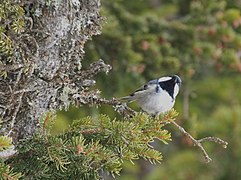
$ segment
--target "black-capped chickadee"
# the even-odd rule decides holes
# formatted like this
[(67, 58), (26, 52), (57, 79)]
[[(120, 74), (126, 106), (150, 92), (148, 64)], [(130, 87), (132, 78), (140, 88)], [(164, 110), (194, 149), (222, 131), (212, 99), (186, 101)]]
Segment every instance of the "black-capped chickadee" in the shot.
[(152, 80), (138, 89), (133, 93), (128, 96), (121, 98), (123, 99), (129, 101), (127, 102), (137, 101), (138, 105), (140, 106), (142, 110), (149, 114), (156, 116), (157, 116), (161, 113), (169, 111), (174, 105), (176, 96), (178, 95), (180, 86), (182, 82), (179, 76), (175, 75), (172, 76), (162, 77), (158, 79)]

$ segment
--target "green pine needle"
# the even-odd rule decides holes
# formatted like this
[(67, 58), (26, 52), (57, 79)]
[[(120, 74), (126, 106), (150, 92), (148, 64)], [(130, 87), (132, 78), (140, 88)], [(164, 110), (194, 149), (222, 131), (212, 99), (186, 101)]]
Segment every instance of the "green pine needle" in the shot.
[[(136, 159), (143, 158), (153, 164), (160, 163), (162, 159), (162, 153), (156, 150), (149, 144), (157, 138), (165, 144), (170, 140), (170, 134), (167, 130), (163, 129), (164, 124), (175, 119), (177, 113), (173, 110), (168, 113), (161, 115), (160, 118), (153, 118), (144, 113), (140, 113), (129, 119), (112, 119), (105, 115), (100, 115), (97, 117), (87, 117), (74, 121), (67, 131), (59, 135), (52, 135), (49, 131), (45, 131), (50, 118), (54, 123), (54, 116), (50, 113), (45, 114), (40, 120), (42, 128), (32, 139), (28, 139), (20, 143), (17, 149), (19, 153), (12, 161), (17, 172), (24, 172), (26, 178), (34, 177), (38, 179), (46, 178), (53, 179), (60, 178), (77, 179), (97, 179), (100, 177), (99, 172), (104, 170), (109, 173), (114, 177), (120, 174), (124, 160), (127, 160), (133, 163)], [(20, 163), (24, 160), (25, 163)]]
[(0, 151), (4, 150), (8, 148), (12, 147), (12, 138), (7, 136), (0, 136)]

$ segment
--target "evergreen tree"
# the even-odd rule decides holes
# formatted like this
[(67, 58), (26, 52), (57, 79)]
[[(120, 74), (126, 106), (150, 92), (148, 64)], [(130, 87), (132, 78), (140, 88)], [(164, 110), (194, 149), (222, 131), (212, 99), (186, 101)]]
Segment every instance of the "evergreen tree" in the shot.
[[(178, 114), (173, 110), (155, 119), (145, 114), (136, 112), (114, 98), (101, 98), (99, 89), (103, 91), (102, 95), (110, 97), (125, 95), (145, 81), (166, 74), (180, 74), (185, 81), (184, 88), (184, 119), (190, 119), (188, 105), (193, 81), (213, 72), (214, 67), (218, 73), (228, 70), (233, 73), (240, 72), (240, 12), (238, 3), (223, 1), (210, 1), (206, 0), (194, 1), (179, 1), (173, 4), (167, 1), (110, 1), (102, 0), (103, 8), (102, 15), (106, 20), (100, 16), (100, 0), (77, 1), (73, 0), (63, 1), (52, 0), (24, 1), (13, 1), (7, 0), (0, 3), (0, 86), (0, 113), (1, 125), (0, 150), (1, 164), (0, 171), (3, 179), (19, 178), (30, 179), (100, 179), (103, 171), (108, 172), (114, 176), (120, 174), (124, 160), (132, 162), (141, 157), (155, 164), (162, 160), (161, 152), (153, 148), (150, 143), (157, 139), (164, 143), (170, 141), (170, 134), (164, 125), (172, 123), (195, 145), (201, 149), (207, 161), (211, 160), (201, 143), (206, 140), (213, 141), (225, 145), (224, 141), (212, 137), (196, 140), (174, 121)], [(111, 114), (109, 108), (102, 110), (103, 115), (83, 117), (74, 121), (67, 130), (59, 134), (53, 135), (50, 130), (55, 120), (56, 111), (61, 109), (68, 110), (71, 105), (78, 107), (84, 105), (91, 105), (98, 106), (107, 105), (121, 115)], [(100, 33), (104, 21), (103, 34), (95, 37), (87, 46), (84, 60), (84, 46), (87, 40)], [(103, 72), (108, 73), (112, 66), (112, 77), (98, 73)], [(96, 82), (92, 79), (96, 79), (98, 89), (91, 88)], [(189, 159), (188, 153), (184, 159)], [(110, 65), (105, 64), (102, 58)]]

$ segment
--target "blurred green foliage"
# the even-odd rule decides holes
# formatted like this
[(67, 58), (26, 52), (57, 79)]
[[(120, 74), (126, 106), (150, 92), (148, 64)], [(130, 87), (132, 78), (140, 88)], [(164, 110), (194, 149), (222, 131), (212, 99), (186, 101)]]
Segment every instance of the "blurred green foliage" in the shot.
[[(85, 49), (86, 53), (84, 63), (88, 64), (100, 58), (112, 65), (113, 69), (109, 75), (97, 76), (97, 87), (101, 90), (104, 97), (120, 97), (128, 94), (147, 81), (164, 75), (179, 74), (183, 80), (183, 85), (181, 93), (177, 98), (175, 107), (180, 114), (178, 123), (183, 125), (194, 137), (200, 138), (206, 136), (217, 136), (228, 141), (229, 145), (226, 150), (215, 144), (205, 143), (206, 148), (213, 160), (210, 164), (204, 164), (201, 153), (191, 145), (189, 140), (170, 126), (173, 142), (166, 147), (160, 147), (164, 155), (164, 160), (163, 164), (145, 173), (142, 168), (143, 163), (138, 161), (136, 166), (131, 168), (128, 163), (124, 175), (116, 179), (137, 179), (141, 177), (146, 179), (235, 179), (241, 176), (241, 144), (239, 140), (241, 136), (241, 80), (240, 76), (241, 70), (241, 18), (240, 13), (241, 1), (227, 0), (175, 0), (171, 1), (157, 0), (140, 0), (134, 1), (116, 0), (102, 0), (102, 15), (106, 18), (103, 27), (103, 33), (99, 36), (94, 37), (92, 41), (88, 43)], [(105, 113), (113, 117), (117, 116), (111, 107), (105, 106), (97, 109), (86, 107), (71, 110), (68, 114), (60, 112), (59, 117), (66, 119), (75, 119), (87, 115), (95, 115), (99, 113)], [(133, 105), (133, 109), (138, 109)]]

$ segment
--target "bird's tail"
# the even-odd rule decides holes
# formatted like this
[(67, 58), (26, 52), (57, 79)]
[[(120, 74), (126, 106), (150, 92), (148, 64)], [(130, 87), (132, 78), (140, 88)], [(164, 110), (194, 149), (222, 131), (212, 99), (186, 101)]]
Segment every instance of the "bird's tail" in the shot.
[(125, 101), (129, 103), (135, 101), (136, 99), (136, 97), (132, 95), (127, 96), (123, 97), (122, 97), (117, 100), (124, 101)]

